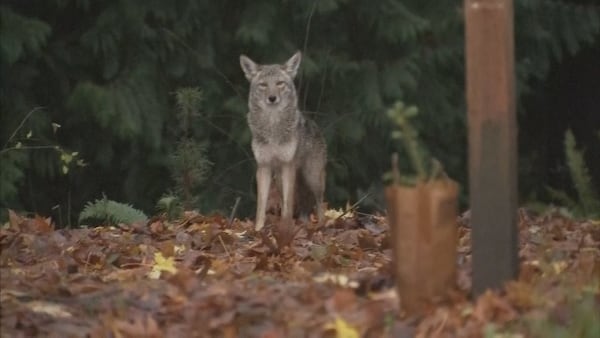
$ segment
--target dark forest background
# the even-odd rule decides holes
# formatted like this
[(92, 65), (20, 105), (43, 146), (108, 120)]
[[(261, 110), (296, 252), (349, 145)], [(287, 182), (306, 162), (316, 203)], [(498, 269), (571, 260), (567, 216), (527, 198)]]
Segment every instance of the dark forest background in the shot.
[[(301, 1), (231, 0), (128, 1), (124, 0), (4, 0), (0, 6), (1, 107), (0, 128), (0, 204), (5, 218), (5, 207), (51, 215), (63, 225), (75, 220), (86, 202), (106, 196), (152, 213), (158, 199), (173, 190), (179, 179), (172, 169), (184, 133), (203, 149), (201, 163), (211, 162), (205, 180), (192, 192), (197, 196), (193, 206), (203, 212), (221, 211), (227, 214), (237, 197), (241, 197), (239, 216), (252, 216), (254, 205), (254, 165), (250, 148), (250, 134), (245, 122), (247, 85), (237, 59), (243, 52), (259, 62), (282, 62), (299, 49), (305, 53), (297, 83), (300, 93), (300, 105), (315, 118), (326, 134), (329, 150), (327, 199), (334, 207), (355, 202), (369, 192), (375, 192), (363, 202), (365, 210), (384, 207), (378, 198), (382, 185), (382, 174), (389, 169), (391, 152), (403, 150), (390, 136), (392, 126), (385, 112), (398, 99), (420, 109), (414, 124), (430, 154), (441, 160), (450, 176), (462, 183), (464, 208), (466, 199), (466, 114), (464, 88), (464, 27), (461, 1), (382, 0), (378, 1), (328, 0)], [(570, 127), (583, 154), (596, 191), (600, 191), (600, 4), (595, 0), (515, 0), (515, 19), (519, 137), (519, 176), (521, 204), (553, 201), (548, 187), (576, 196), (565, 159), (564, 134)], [(202, 92), (190, 125), (182, 130), (176, 91), (195, 86)]]

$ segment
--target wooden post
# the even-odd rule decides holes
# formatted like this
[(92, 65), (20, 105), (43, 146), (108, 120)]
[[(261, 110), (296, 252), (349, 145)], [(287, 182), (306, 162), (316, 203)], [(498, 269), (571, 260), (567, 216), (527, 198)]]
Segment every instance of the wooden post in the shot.
[(518, 276), (518, 230), (516, 222), (517, 207), (517, 131), (515, 111), (515, 91), (513, 5), (513, 0), (465, 0), (464, 5), (466, 28), (466, 73), (469, 134), (469, 181), (472, 229), (473, 281), (473, 292), (477, 296), (489, 288), (499, 288), (507, 281)]

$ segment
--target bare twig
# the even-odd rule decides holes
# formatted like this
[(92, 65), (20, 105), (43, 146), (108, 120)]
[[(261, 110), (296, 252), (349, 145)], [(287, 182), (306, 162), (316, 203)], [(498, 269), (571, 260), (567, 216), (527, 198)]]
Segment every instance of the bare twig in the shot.
[(9, 138), (6, 142), (3, 148), (3, 152), (8, 146), (8, 145), (16, 135), (21, 128), (22, 128), (24, 124), (29, 118), (33, 113), (44, 108), (45, 107), (36, 107), (26, 114), (26, 115), (22, 120), (18, 126), (13, 132)]
[(393, 181), (395, 185), (401, 184), (400, 183), (401, 179), (399, 167), (398, 163), (399, 159), (398, 157), (398, 153), (393, 153), (391, 159), (392, 171)]
[(271, 254), (278, 254), (279, 252), (279, 250), (276, 244), (273, 243), (264, 230), (262, 231), (258, 231), (259, 236), (261, 237), (262, 243), (266, 245), (269, 249)]
[[(324, 93), (326, 77), (327, 77), (327, 69), (324, 69), (323, 74), (321, 81), (321, 85), (320, 92), (317, 102), (316, 111), (318, 112), (320, 109), (321, 104)], [(329, 57), (329, 50), (328, 52), (328, 59)]]
[(378, 216), (376, 214), (372, 214), (361, 212), (356, 211), (355, 213), (358, 215), (363, 216), (374, 217)]
[(61, 227), (63, 227), (64, 226), (62, 218), (62, 211), (61, 206), (62, 205), (58, 204), (51, 208), (53, 210), (57, 210), (58, 214), (58, 221)]
[(91, 257), (92, 253), (93, 252), (89, 251), (88, 252), (84, 266), (84, 269), (83, 274), (87, 274), (88, 267), (90, 264)]
[(326, 131), (334, 127), (342, 120), (346, 118), (352, 118), (351, 114), (348, 112), (344, 112), (336, 116), (334, 120), (329, 122), (323, 129), (323, 131)]
[(231, 141), (236, 144), (236, 145), (248, 158), (251, 156), (247, 150), (243, 147), (239, 145), (236, 141), (231, 135), (231, 134), (226, 131), (222, 128), (213, 123), (212, 121), (204, 116), (200, 115), (197, 116), (213, 128), (225, 136)]
[(67, 208), (67, 220), (68, 228), (71, 229), (72, 227), (71, 221), (72, 209), (72, 195), (71, 184), (70, 186), (71, 179), (69, 179), (68, 191)]
[(306, 110), (306, 103), (308, 99), (309, 90), (310, 82), (308, 81), (307, 80), (305, 88), (303, 88), (304, 95), (303, 97), (301, 110)]
[(215, 181), (220, 181), (222, 177), (227, 175), (229, 171), (247, 162), (252, 161), (255, 159), (253, 158), (246, 158), (242, 160), (241, 160), (226, 168), (220, 171), (219, 175), (212, 179)]
[(312, 18), (316, 9), (317, 4), (318, 0), (314, 0), (312, 8), (308, 18), (305, 33), (305, 37), (303, 45), (303, 54), (305, 54), (306, 53), (309, 36), (310, 29)]
[(11, 147), (0, 150), (0, 154), (2, 154), (9, 151), (16, 150), (25, 150), (44, 149), (56, 149), (57, 146), (22, 146), (20, 147)]
[[(225, 136), (230, 140), (234, 142), (243, 153), (248, 157), (250, 157), (250, 155), (245, 148), (239, 146), (232, 136), (223, 129), (213, 123), (213, 122), (201, 115), (196, 115), (199, 117), (213, 128)], [(162, 30), (167, 33), (173, 37), (184, 47), (190, 51), (194, 54), (198, 56), (201, 54), (189, 45), (188, 45), (186, 41), (174, 32), (168, 29), (164, 28)], [(229, 78), (215, 66), (211, 68), (221, 77), (225, 80), (225, 81), (233, 90), (240, 99), (244, 100), (244, 97)]]
[(363, 201), (373, 193), (368, 193), (363, 196), (355, 203), (348, 208), (341, 214), (335, 219), (337, 220), (341, 218), (349, 212), (353, 210)]
[(440, 335), (442, 332), (445, 326), (448, 319), (448, 313), (446, 312), (444, 312), (444, 316), (442, 322), (438, 327), (432, 337), (440, 337)]
[[(174, 32), (166, 28), (162, 28), (162, 30), (166, 32), (176, 39), (182, 46), (190, 50), (190, 51), (198, 56), (200, 53), (190, 46), (188, 45), (186, 41)], [(240, 93), (229, 78), (217, 68), (213, 66), (213, 70), (220, 76), (224, 79), (227, 84), (234, 90), (239, 97), (243, 99), (243, 95)]]
[(154, 264), (140, 263), (125, 263), (118, 266), (123, 269), (125, 268), (140, 267), (152, 267), (153, 265)]
[(228, 221), (228, 228), (231, 227), (232, 224), (238, 207), (242, 197), (238, 196), (235, 201), (235, 203), (230, 214)]
[(217, 236), (227, 255), (228, 255), (229, 259), (232, 259), (232, 257), (227, 248), (220, 234)]
[[(303, 42), (302, 55), (306, 55), (307, 51), (307, 47), (309, 38), (310, 28), (312, 20), (312, 18), (316, 9), (317, 3), (318, 0), (314, 0), (313, 3), (311, 10), (308, 17), (305, 31), (304, 44)], [(302, 87), (303, 81), (303, 77), (302, 73), (300, 73), (299, 80), (299, 85), (298, 87), (306, 93), (308, 92), (308, 88), (304, 89)], [(305, 94), (303, 101), (303, 108), (305, 108), (306, 104), (307, 97)]]

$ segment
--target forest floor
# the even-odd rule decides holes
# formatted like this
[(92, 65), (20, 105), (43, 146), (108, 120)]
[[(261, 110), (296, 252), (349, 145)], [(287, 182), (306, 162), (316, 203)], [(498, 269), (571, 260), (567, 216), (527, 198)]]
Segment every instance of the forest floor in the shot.
[(0, 228), (0, 298), (1, 304), (0, 337), (13, 337), (303, 337), (600, 337), (600, 221), (575, 221), (555, 212), (535, 216), (521, 210), (519, 220), (520, 277), (497, 292), (489, 291), (475, 299), (469, 296), (471, 267), (469, 219), (459, 220), (457, 287), (444, 302), (432, 305), (420, 316), (408, 316), (401, 308), (391, 271), (391, 254), (388, 227), (385, 217), (333, 213), (325, 226), (308, 233), (300, 225), (297, 232), (274, 236), (269, 232), (261, 234), (253, 232), (253, 222), (187, 213), (185, 219), (173, 223), (157, 217), (144, 224), (74, 229), (55, 229), (50, 220), (39, 217), (22, 217), (10, 211), (10, 222)]

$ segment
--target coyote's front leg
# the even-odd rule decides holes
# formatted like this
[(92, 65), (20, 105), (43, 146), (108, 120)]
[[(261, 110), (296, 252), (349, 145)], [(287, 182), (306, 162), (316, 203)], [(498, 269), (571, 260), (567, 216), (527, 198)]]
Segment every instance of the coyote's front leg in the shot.
[(260, 231), (264, 227), (266, 214), (266, 208), (268, 196), (269, 191), (271, 182), (272, 174), (272, 168), (268, 165), (260, 165), (259, 163), (257, 170), (256, 176), (257, 184), (257, 206), (256, 213), (255, 230)]
[(284, 222), (292, 221), (293, 216), (294, 190), (295, 189), (296, 173), (297, 169), (294, 161), (290, 162), (282, 165), (281, 172), (282, 187), (283, 203), (281, 217)]

